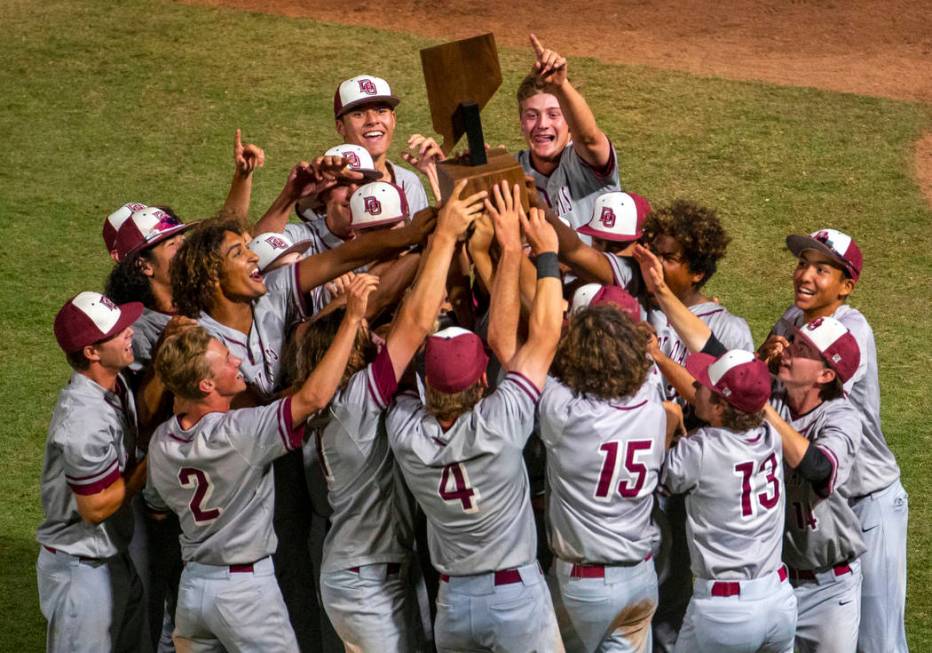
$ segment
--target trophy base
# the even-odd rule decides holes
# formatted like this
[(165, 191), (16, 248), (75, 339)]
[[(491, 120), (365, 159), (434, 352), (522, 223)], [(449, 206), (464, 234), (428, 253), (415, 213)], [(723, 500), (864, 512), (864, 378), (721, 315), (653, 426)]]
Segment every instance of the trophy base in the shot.
[(529, 208), (527, 190), (525, 184), (525, 172), (519, 163), (502, 147), (487, 150), (487, 163), (479, 165), (472, 165), (461, 159), (453, 159), (441, 162), (437, 166), (440, 187), (443, 201), (449, 197), (454, 186), (462, 179), (467, 179), (468, 183), (460, 197), (465, 197), (484, 190), (491, 191), (492, 186), (505, 179), (511, 185), (517, 184), (520, 188), (522, 206), (526, 212)]

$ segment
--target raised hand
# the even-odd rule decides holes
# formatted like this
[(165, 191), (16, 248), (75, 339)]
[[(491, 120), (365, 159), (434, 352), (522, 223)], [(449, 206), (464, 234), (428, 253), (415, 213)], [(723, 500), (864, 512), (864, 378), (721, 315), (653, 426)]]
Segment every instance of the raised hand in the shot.
[(760, 347), (757, 352), (757, 356), (765, 362), (772, 373), (777, 373), (783, 352), (788, 348), (790, 343), (785, 337), (777, 335), (770, 335)]
[(264, 166), (265, 158), (264, 150), (257, 145), (249, 143), (244, 146), (242, 142), (241, 134), (241, 130), (237, 129), (235, 133), (234, 146), (234, 161), (237, 173), (241, 176), (246, 177), (252, 174), (255, 169)]
[(652, 294), (657, 295), (658, 293), (666, 291), (667, 287), (664, 279), (663, 266), (661, 262), (657, 256), (647, 248), (642, 245), (638, 244), (634, 246), (633, 255), (640, 267), (642, 277), (645, 283), (646, 289)]
[(559, 249), (559, 242), (557, 234), (552, 225), (547, 221), (545, 211), (532, 207), (526, 217), (522, 210), (518, 213), (522, 228), (535, 256), (545, 252), (557, 253)]
[(530, 36), (530, 41), (535, 53), (536, 60), (532, 69), (532, 74), (542, 81), (545, 87), (561, 87), (567, 80), (567, 63), (566, 59), (553, 50), (545, 49), (533, 32)]
[(489, 195), (486, 191), (477, 192), (465, 198), (460, 197), (468, 182), (464, 179), (459, 181), (455, 186), (450, 196), (440, 209), (438, 216), (437, 231), (450, 234), (458, 239), (464, 235), (472, 223), (482, 214), (483, 202)]
[(376, 290), (379, 284), (379, 278), (373, 275), (367, 274), (358, 274), (350, 283), (346, 291), (346, 314), (347, 318), (358, 322), (364, 318), (366, 312), (369, 295)]
[(437, 170), (437, 162), (445, 160), (445, 155), (435, 139), (418, 134), (414, 134), (408, 140), (408, 150), (402, 153), (402, 158), (408, 163), (414, 167), (427, 177), (433, 194), (439, 202), (441, 195)]
[(324, 184), (328, 182), (346, 181), (362, 183), (364, 179), (363, 173), (352, 169), (349, 160), (342, 156), (334, 155), (317, 157), (310, 166), (313, 170), (318, 181)]
[(519, 221), (519, 211), (523, 216), (523, 211), (520, 199), (520, 190), (517, 184), (510, 188), (507, 181), (502, 181), (492, 187), (492, 201), (485, 200), (485, 207), (494, 226), (496, 239), (503, 250), (512, 248), (521, 249), (521, 243)]

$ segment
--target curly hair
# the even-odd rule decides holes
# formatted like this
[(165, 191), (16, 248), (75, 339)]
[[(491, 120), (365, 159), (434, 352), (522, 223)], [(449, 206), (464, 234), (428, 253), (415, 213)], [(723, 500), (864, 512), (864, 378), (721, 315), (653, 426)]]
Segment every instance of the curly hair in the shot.
[(433, 388), (429, 383), (425, 382), (426, 406), (426, 412), (441, 421), (454, 421), (461, 415), (471, 410), (485, 395), (487, 387), (480, 379), (464, 390), (454, 393), (445, 393)]
[(178, 313), (195, 319), (203, 312), (209, 312), (214, 301), (213, 291), (219, 279), (224, 258), (220, 250), (226, 233), (243, 234), (246, 230), (244, 224), (235, 218), (223, 217), (215, 217), (198, 223), (188, 231), (185, 240), (173, 258), (170, 272), (173, 300)]
[(763, 409), (750, 413), (742, 411), (736, 408), (729, 403), (721, 396), (715, 392), (711, 392), (711, 400), (713, 404), (721, 404), (725, 407), (722, 417), (722, 425), (723, 427), (736, 432), (742, 432), (757, 428), (764, 422), (764, 414)]
[(651, 243), (659, 236), (670, 236), (682, 246), (684, 259), (689, 270), (703, 275), (702, 279), (695, 285), (697, 289), (703, 286), (715, 273), (718, 260), (725, 256), (727, 247), (731, 239), (723, 228), (715, 211), (688, 200), (676, 199), (671, 205), (658, 208), (647, 216), (643, 231), (645, 243)]
[(166, 339), (159, 347), (155, 362), (155, 368), (159, 377), (168, 389), (177, 397), (195, 400), (203, 398), (205, 394), (199, 387), (200, 381), (211, 376), (210, 367), (205, 356), (212, 337), (203, 327), (194, 326)]
[(150, 260), (151, 250), (145, 250), (132, 255), (115, 265), (107, 277), (105, 284), (105, 295), (118, 304), (134, 301), (138, 301), (148, 308), (155, 309), (155, 299), (149, 278), (142, 271), (141, 266), (142, 262)]
[[(312, 323), (295, 346), (294, 367), (291, 378), (294, 391), (299, 389), (324, 357), (331, 345), (345, 314), (345, 308), (339, 308), (323, 316)], [(365, 329), (358, 329), (351, 354), (338, 387), (342, 389), (352, 376), (375, 358), (376, 348)]]
[(647, 356), (647, 337), (644, 331), (638, 328), (627, 315), (610, 305), (598, 305), (581, 311), (573, 316), (558, 347), (553, 364), (554, 375), (564, 384), (577, 393), (591, 395), (603, 400), (615, 400), (630, 395), (645, 383), (650, 367), (650, 362)]

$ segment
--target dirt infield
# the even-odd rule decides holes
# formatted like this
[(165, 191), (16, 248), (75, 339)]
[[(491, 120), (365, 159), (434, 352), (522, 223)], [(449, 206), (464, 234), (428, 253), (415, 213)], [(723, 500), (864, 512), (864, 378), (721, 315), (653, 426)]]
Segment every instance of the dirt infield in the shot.
[[(593, 57), (609, 62), (637, 64), (741, 80), (759, 80), (783, 85), (806, 86), (932, 104), (932, 4), (929, 0), (827, 0), (748, 0), (737, 3), (719, 3), (709, 0), (669, 3), (653, 0), (565, 0), (559, 3), (502, 2), (498, 0), (395, 0), (391, 5), (367, 0), (344, 2), (340, 12), (333, 11), (333, 4), (319, 0), (183, 0), (190, 3), (221, 6), (422, 34), (435, 38), (458, 38), (492, 30), (500, 44), (520, 47), (526, 45), (528, 32), (535, 31), (548, 45), (564, 54)], [(927, 198), (932, 201), (932, 131), (917, 143), (916, 172)]]

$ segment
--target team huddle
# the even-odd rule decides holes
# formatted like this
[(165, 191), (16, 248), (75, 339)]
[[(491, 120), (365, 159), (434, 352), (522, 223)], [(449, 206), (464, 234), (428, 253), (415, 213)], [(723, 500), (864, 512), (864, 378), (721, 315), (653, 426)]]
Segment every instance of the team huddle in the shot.
[(526, 149), (515, 155), (527, 175), (524, 188), (503, 183), (468, 196), (462, 181), (442, 201), (436, 168), (445, 155), (433, 138), (413, 134), (402, 158), (420, 174), (388, 160), (399, 101), (385, 79), (362, 74), (340, 83), (332, 101), (339, 143), (292, 168), (279, 195), (257, 221), (248, 220), (253, 181), (266, 153), (236, 134), (231, 189), (217, 217), (185, 224), (169, 206), (127, 203), (104, 220), (103, 239), (113, 265), (103, 292), (81, 291), (66, 302), (53, 321), (56, 338), (73, 371), (50, 420), (41, 485), (45, 519), (39, 528), (38, 585), (49, 651), (752, 651), (905, 652), (907, 494), (881, 429), (876, 346), (866, 317), (846, 303), (865, 268), (855, 237), (823, 225), (804, 225), (787, 239), (787, 275), (795, 300), (757, 347), (746, 321), (703, 293), (730, 241), (714, 210), (681, 198), (661, 207), (621, 187), (616, 150), (567, 74), (567, 61), (531, 36), (535, 63), (516, 93)]

